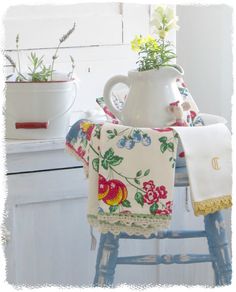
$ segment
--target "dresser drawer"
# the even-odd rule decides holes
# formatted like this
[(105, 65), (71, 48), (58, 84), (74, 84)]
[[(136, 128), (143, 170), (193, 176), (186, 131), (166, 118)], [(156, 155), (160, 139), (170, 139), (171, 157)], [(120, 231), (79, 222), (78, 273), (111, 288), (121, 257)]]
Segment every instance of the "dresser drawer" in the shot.
[(8, 191), (8, 201), (14, 201), (15, 204), (22, 204), (38, 202), (47, 202), (57, 200), (63, 200), (77, 198), (87, 198), (88, 194), (88, 184), (83, 168), (75, 169), (68, 169), (49, 171), (19, 174), (13, 174), (7, 176)]
[(82, 163), (78, 160), (77, 160), (66, 152), (66, 150), (62, 149), (52, 150), (45, 151), (16, 153), (12, 154), (7, 154), (7, 173), (14, 173), (31, 171), (35, 171), (51, 169), (65, 168), (72, 167), (82, 167)]

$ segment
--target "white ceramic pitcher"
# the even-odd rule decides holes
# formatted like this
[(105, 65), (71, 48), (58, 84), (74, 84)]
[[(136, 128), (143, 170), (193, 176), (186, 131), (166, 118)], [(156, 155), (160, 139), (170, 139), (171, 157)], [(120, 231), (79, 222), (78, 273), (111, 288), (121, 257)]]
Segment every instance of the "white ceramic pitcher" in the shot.
[[(183, 70), (178, 64), (173, 66), (166, 66), (159, 69), (154, 69), (146, 71), (141, 71), (133, 70), (128, 72), (128, 76), (120, 75), (115, 76), (108, 80), (105, 86), (103, 96), (104, 96), (104, 100), (110, 111), (125, 125), (137, 127), (166, 127), (171, 120), (173, 120), (173, 116), (168, 112), (167, 108), (169, 104), (178, 100), (182, 102), (182, 97), (177, 87), (176, 79), (184, 74)], [(124, 83), (130, 88), (123, 108), (121, 111), (116, 108), (112, 99), (112, 88), (119, 83)]]

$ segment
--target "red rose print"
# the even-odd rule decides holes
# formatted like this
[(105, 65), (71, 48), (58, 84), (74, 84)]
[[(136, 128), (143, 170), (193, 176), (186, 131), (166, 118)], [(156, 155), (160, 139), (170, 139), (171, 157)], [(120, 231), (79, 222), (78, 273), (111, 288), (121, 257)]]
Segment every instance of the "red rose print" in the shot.
[(150, 190), (146, 192), (143, 198), (144, 202), (145, 203), (149, 204), (149, 205), (159, 201), (158, 195), (154, 190)]
[(143, 185), (143, 189), (146, 191), (154, 190), (155, 188), (155, 186), (153, 180), (149, 180), (148, 182), (144, 182)]
[(165, 186), (162, 185), (162, 186), (156, 188), (157, 191), (160, 199), (166, 199), (167, 197), (167, 192)]

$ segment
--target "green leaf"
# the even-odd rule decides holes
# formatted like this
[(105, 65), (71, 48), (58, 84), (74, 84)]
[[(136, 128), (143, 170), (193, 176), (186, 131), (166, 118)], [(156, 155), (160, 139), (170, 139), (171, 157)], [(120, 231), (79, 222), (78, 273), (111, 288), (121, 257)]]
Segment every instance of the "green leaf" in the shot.
[(168, 138), (164, 136), (160, 138), (159, 137), (159, 141), (162, 143), (166, 143), (167, 139)]
[(130, 208), (131, 206), (130, 202), (128, 200), (124, 200), (122, 203), (122, 207), (123, 206), (127, 208)]
[(110, 213), (113, 213), (118, 209), (118, 205), (114, 205), (116, 206), (110, 206), (109, 209)]
[(111, 147), (110, 149), (106, 151), (104, 155), (104, 159), (111, 160), (114, 154), (114, 151)]
[(134, 179), (135, 183), (140, 185), (140, 181), (136, 178)]
[(167, 150), (168, 146), (168, 144), (166, 143), (162, 143), (160, 147), (161, 152), (163, 153)]
[(123, 160), (123, 158), (115, 155), (115, 157), (114, 155), (110, 161), (109, 159), (109, 163), (113, 166), (116, 166), (120, 164)]
[(170, 161), (174, 158), (172, 157), (170, 157), (169, 160)]
[(135, 197), (136, 202), (142, 206), (144, 205), (144, 203), (143, 196), (141, 192), (136, 192)]
[(92, 164), (93, 168), (97, 173), (99, 169), (99, 158), (95, 158), (94, 160), (93, 158)]
[(157, 209), (158, 209), (158, 205), (156, 202), (150, 206), (150, 213), (155, 214)]
[(136, 177), (140, 177), (142, 174), (142, 170), (140, 170), (136, 173)]
[(114, 128), (114, 133), (117, 137), (118, 133), (116, 129), (115, 130)]
[(104, 159), (103, 161), (102, 159), (102, 163), (101, 163), (103, 167), (103, 168), (107, 170), (108, 169), (108, 165), (109, 165), (108, 161)]
[(86, 148), (88, 143), (89, 142), (85, 139), (84, 138), (81, 142), (84, 148)]
[(108, 139), (113, 139), (115, 137), (114, 133), (110, 133), (112, 134), (108, 134)]
[(144, 176), (146, 176), (150, 173), (150, 169), (148, 169), (144, 172)]
[(109, 134), (113, 133), (113, 131), (111, 130), (107, 130), (108, 135)]
[(168, 146), (168, 150), (172, 152), (174, 151), (174, 143), (170, 142), (166, 145)]

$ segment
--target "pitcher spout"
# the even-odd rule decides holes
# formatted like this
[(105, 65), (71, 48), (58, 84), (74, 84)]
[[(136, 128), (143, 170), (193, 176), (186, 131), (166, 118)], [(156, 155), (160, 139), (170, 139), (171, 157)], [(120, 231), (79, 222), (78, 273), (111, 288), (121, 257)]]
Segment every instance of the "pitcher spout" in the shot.
[(173, 64), (169, 65), (167, 65), (160, 68), (160, 70), (162, 70), (163, 77), (164, 75), (166, 78), (175, 79), (184, 75), (184, 71), (182, 67), (179, 65), (175, 64), (171, 65)]
[(184, 71), (182, 67), (181, 66), (177, 64), (173, 64), (172, 67), (176, 72), (178, 75), (179, 76), (183, 76), (184, 75)]

